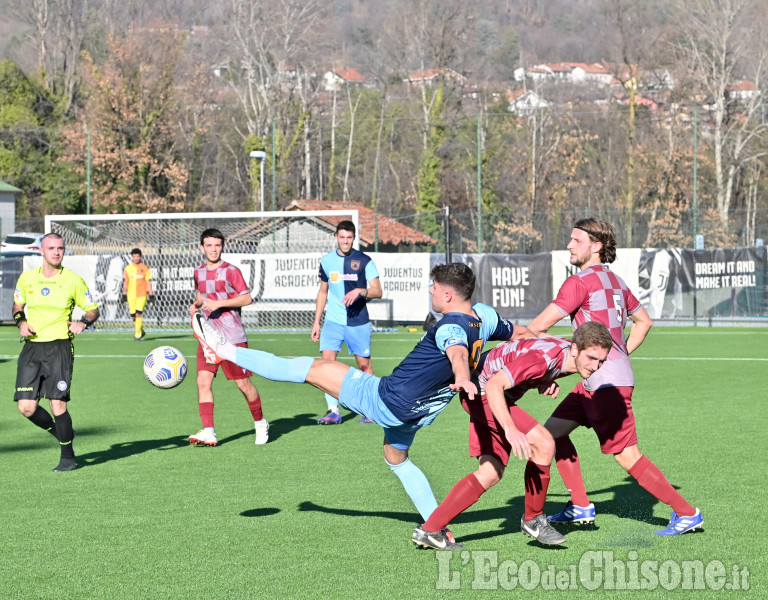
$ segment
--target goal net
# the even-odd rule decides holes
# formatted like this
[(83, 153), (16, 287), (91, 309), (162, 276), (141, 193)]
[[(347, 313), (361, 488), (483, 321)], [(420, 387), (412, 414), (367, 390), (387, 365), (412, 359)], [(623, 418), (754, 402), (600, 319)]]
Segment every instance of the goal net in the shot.
[(64, 264), (86, 279), (101, 309), (100, 328), (130, 328), (131, 322), (125, 303), (121, 302), (123, 269), (130, 261), (130, 250), (137, 247), (143, 251), (143, 261), (150, 267), (156, 302), (144, 311), (145, 324), (149, 327), (186, 328), (189, 324), (189, 307), (196, 295), (193, 278), (194, 269), (205, 263), (200, 247), (200, 235), (207, 228), (218, 228), (225, 237), (224, 260), (240, 268), (251, 291), (253, 303), (241, 309), (245, 326), (252, 329), (311, 329), (319, 283), (317, 275), (321, 256), (335, 248), (335, 227), (341, 220), (352, 220), (359, 232), (358, 210), (328, 210), (324, 211), (280, 211), (257, 213), (192, 213), (125, 215), (52, 215), (46, 217), (46, 231), (62, 235), (69, 253)]

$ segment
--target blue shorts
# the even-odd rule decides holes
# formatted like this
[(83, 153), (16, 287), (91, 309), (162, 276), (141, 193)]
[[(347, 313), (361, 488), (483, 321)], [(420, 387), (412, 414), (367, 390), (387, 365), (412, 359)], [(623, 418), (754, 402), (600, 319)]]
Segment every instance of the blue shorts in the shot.
[(383, 427), (387, 443), (398, 449), (405, 450), (411, 446), (416, 433), (422, 426), (418, 424), (405, 424), (392, 414), (379, 396), (378, 389), (380, 378), (363, 372), (355, 368), (350, 368), (344, 378), (342, 383), (338, 400), (340, 404), (349, 410), (365, 416), (375, 423)]
[(346, 343), (350, 355), (358, 356), (367, 358), (371, 356), (371, 327), (370, 323), (357, 326), (348, 326), (331, 322), (325, 322), (322, 328), (320, 336), (320, 351), (328, 350), (338, 352), (342, 348), (342, 343)]

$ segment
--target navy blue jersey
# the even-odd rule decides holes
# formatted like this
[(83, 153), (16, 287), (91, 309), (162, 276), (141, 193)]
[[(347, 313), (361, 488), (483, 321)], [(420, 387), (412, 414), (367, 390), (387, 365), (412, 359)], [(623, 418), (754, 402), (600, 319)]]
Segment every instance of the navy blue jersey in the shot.
[(454, 374), (445, 350), (454, 345), (462, 345), (468, 349), (471, 374), (480, 359), (484, 343), (489, 340), (505, 341), (513, 337), (514, 329), (512, 323), (500, 317), (492, 307), (478, 303), (472, 306), (479, 318), (461, 313), (448, 313), (424, 335), (414, 348), (394, 370), (392, 374), (381, 378), (378, 389), (380, 398), (393, 414), (404, 423), (428, 424), (444, 409), (456, 393), (448, 386), (454, 382)]
[(350, 306), (344, 306), (342, 299), (350, 291), (356, 288), (367, 288), (367, 282), (380, 277), (371, 257), (355, 249), (347, 256), (340, 255), (335, 249), (322, 257), (319, 269), (319, 276), (322, 282), (328, 282), (329, 288), (327, 308), (325, 317), (326, 321), (348, 326), (356, 326), (363, 325), (369, 322), (366, 299), (362, 296), (357, 298)]

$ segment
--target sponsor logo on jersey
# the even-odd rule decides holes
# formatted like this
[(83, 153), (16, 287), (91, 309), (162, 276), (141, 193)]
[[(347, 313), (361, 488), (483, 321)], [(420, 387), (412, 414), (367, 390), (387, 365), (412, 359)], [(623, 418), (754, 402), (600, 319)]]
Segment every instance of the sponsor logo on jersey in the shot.
[(364, 372), (357, 370), (353, 373), (352, 378), (353, 379), (357, 379), (362, 377)]
[(64, 391), (66, 390), (68, 386), (66, 382), (62, 380), (61, 380), (57, 383), (57, 387), (59, 391)]
[(341, 279), (340, 274), (338, 271), (331, 271), (329, 279), (331, 283), (337, 283), (342, 280)]
[(91, 293), (90, 290), (86, 290), (85, 295), (86, 298), (89, 303), (93, 303), (94, 301)]

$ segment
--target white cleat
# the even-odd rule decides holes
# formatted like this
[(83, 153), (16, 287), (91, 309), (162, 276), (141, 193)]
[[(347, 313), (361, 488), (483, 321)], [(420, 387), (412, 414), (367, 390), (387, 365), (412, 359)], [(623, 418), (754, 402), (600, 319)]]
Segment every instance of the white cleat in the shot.
[(261, 421), (255, 422), (255, 445), (262, 445), (267, 443), (269, 438), (269, 425), (266, 420), (262, 419)]
[(217, 437), (214, 431), (208, 429), (202, 429), (197, 433), (189, 437), (189, 442), (196, 446), (207, 446), (211, 447), (217, 445)]

